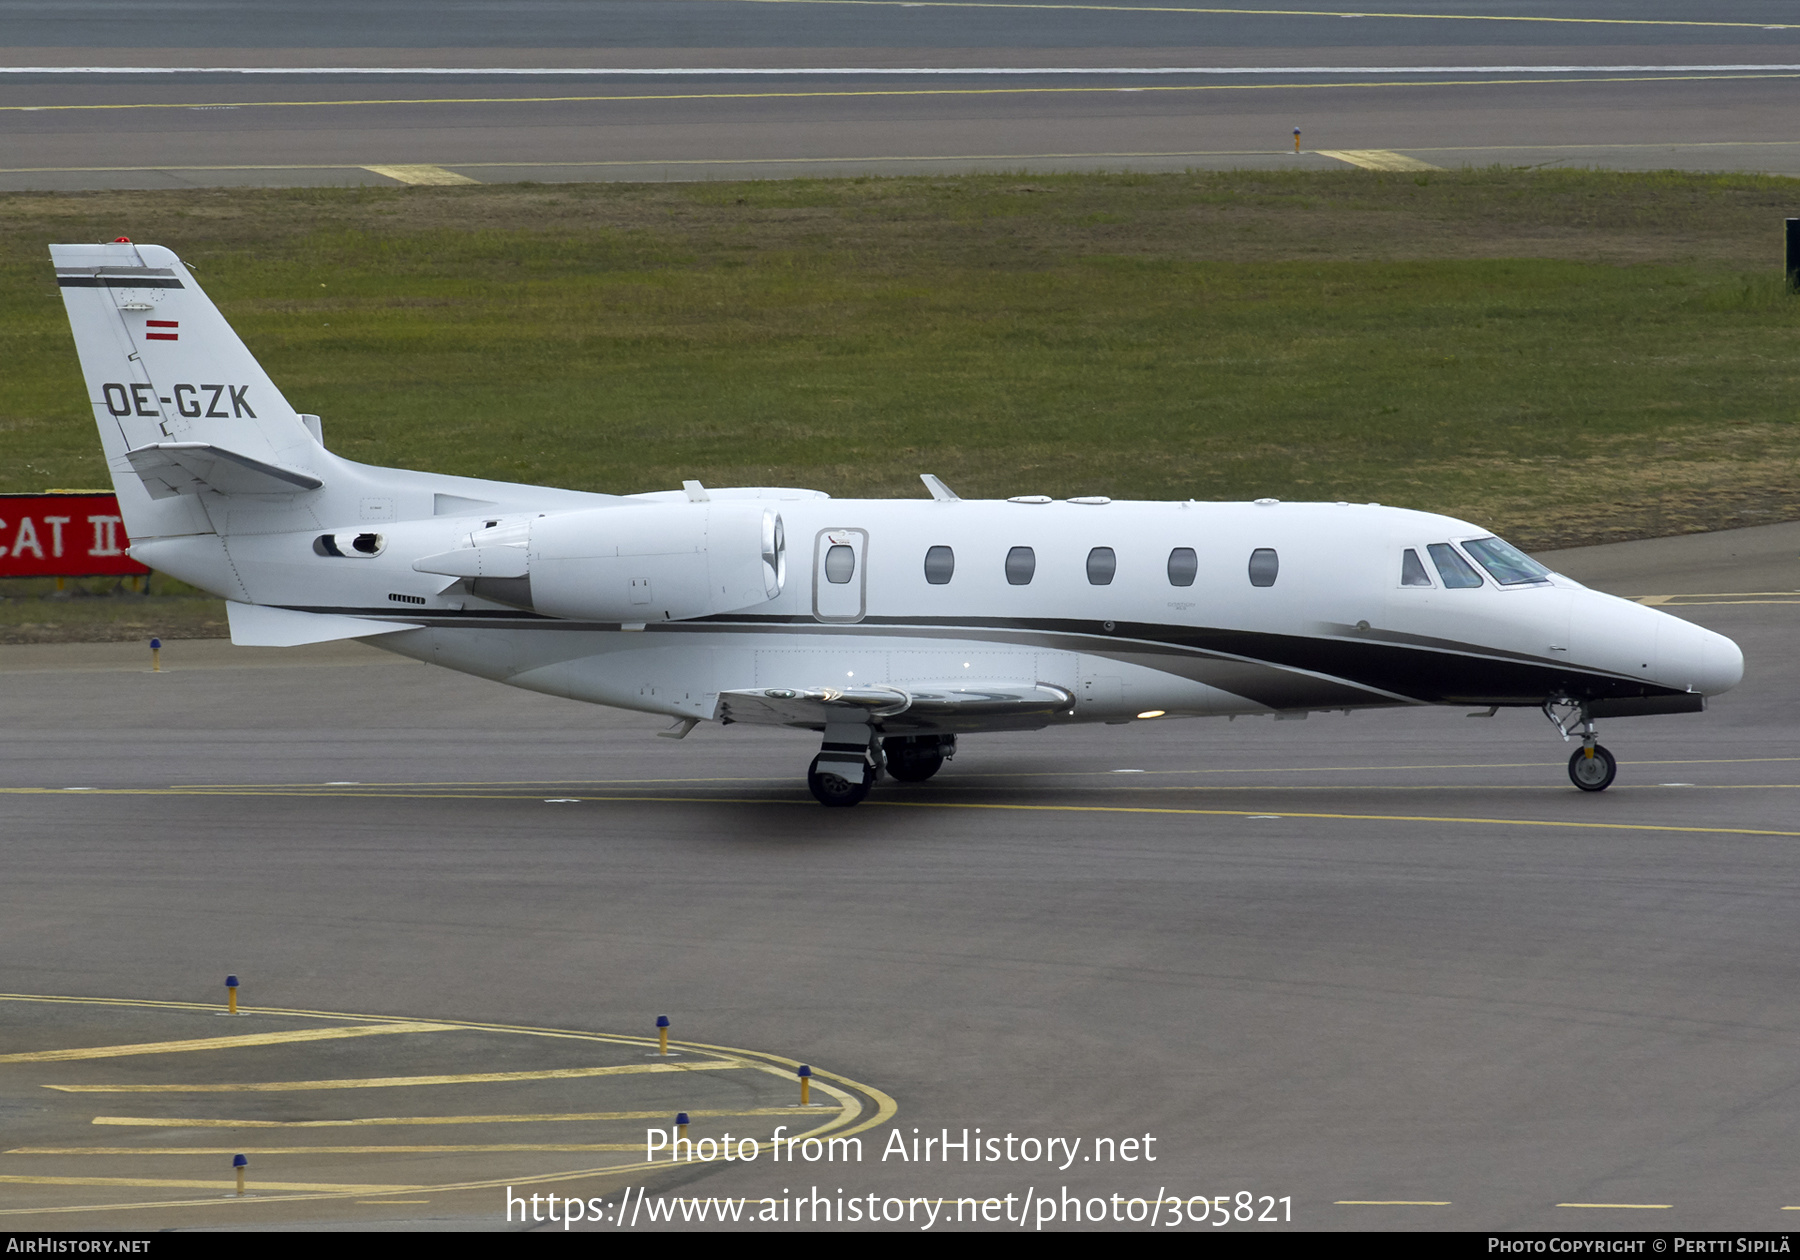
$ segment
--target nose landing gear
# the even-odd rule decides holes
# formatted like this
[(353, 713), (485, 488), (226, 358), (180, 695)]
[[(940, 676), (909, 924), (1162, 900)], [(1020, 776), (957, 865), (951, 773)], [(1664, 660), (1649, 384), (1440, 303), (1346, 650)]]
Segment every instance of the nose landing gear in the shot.
[(1617, 761), (1611, 752), (1597, 743), (1595, 726), (1586, 704), (1564, 698), (1553, 698), (1544, 704), (1543, 711), (1566, 741), (1579, 734), (1583, 746), (1571, 755), (1568, 765), (1569, 776), (1575, 787), (1588, 792), (1603, 791), (1612, 784), (1617, 772)]

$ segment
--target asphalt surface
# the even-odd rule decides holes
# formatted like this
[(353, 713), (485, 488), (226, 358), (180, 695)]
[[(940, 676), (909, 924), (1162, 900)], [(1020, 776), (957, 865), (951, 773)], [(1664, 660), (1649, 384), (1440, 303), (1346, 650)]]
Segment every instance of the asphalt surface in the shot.
[(1800, 172), (1800, 144), (1788, 125), (1800, 58), (1800, 23), (1776, 0), (1727, 3), (1395, 4), (1382, 16), (1313, 16), (1191, 7), (757, 0), (431, 5), (420, 0), (296, 7), (216, 3), (0, 3), (0, 189), (699, 179), (908, 172), (1374, 166), (1401, 170), (1495, 164)]
[[(656, 740), (663, 721), (555, 701), (345, 645), (283, 651), (171, 643), (160, 674), (130, 645), (0, 648), (0, 949), (7, 993), (166, 1004), (0, 1003), (0, 1055), (326, 1029), (332, 1038), (49, 1062), (0, 1060), (0, 1222), (22, 1228), (366, 1224), (503, 1227), (507, 1183), (594, 1197), (611, 1213), (628, 1190), (670, 1195), (983, 1196), (1179, 1197), (1252, 1194), (1306, 1229), (1787, 1229), (1800, 1101), (1794, 937), (1799, 879), (1800, 525), (1552, 556), (1592, 584), (1656, 600), (1741, 642), (1746, 681), (1702, 715), (1602, 723), (1622, 770), (1608, 793), (1578, 794), (1563, 773), (1569, 749), (1535, 712), (1471, 720), (1457, 710), (1318, 716), (1304, 722), (1159, 722), (969, 739), (929, 785), (885, 785), (854, 811), (817, 808), (799, 782), (813, 739), (733, 727)], [(595, 1172), (634, 1161), (646, 1122), (619, 1113), (694, 1111), (696, 1136), (771, 1131), (795, 1098), (794, 1062), (832, 1074), (857, 1101), (862, 1161)], [(887, 1139), (967, 1128), (991, 1137), (1154, 1138), (1155, 1161), (884, 1162)], [(493, 1080), (494, 1075), (647, 1062), (656, 1014), (726, 1070)], [(235, 1198), (226, 1150), (250, 1152), (251, 1196)], [(226, 974), (239, 975), (248, 1016), (218, 1016)], [(544, 1029), (637, 1039), (594, 1045), (539, 1036)], [(384, 1018), (453, 1026), (369, 1033)]]

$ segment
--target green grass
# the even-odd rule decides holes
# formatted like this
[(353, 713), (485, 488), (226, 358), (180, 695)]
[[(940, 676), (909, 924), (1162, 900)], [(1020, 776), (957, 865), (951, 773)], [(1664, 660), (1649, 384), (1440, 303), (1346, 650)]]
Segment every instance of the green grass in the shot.
[(758, 183), (11, 195), (0, 198), (0, 490), (106, 484), (44, 243), (128, 236), (177, 248), (297, 408), (322, 414), (329, 446), (358, 460), (607, 491), (671, 488), (690, 476), (712, 484), (801, 484), (843, 495), (921, 495), (916, 473), (935, 471), (962, 494), (1370, 500), (1454, 512), (1537, 548), (1800, 517), (1800, 304), (1780, 284), (1780, 220), (1800, 202), (1800, 181), (1751, 176), (1488, 170), (1414, 176), (1365, 172), (873, 179)]

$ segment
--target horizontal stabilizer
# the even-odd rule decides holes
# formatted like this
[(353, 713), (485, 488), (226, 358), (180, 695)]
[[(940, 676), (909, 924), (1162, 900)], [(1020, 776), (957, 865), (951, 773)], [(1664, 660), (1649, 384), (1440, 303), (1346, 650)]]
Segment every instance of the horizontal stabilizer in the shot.
[(965, 719), (1046, 719), (1071, 707), (1075, 699), (1066, 689), (1042, 683), (981, 684), (958, 679), (953, 683), (853, 688), (763, 688), (726, 691), (720, 694), (720, 715), (733, 721), (767, 725), (818, 727), (829, 721), (900, 718), (908, 725), (917, 723), (954, 725)]
[(312, 613), (277, 607), (226, 601), (232, 641), (235, 645), (285, 647), (373, 636), (423, 628), (417, 624), (392, 622), (333, 614)]
[(412, 568), (417, 572), (464, 578), (522, 578), (528, 576), (528, 553), (523, 546), (479, 546), (460, 548), (426, 557), (414, 562)]
[(321, 479), (308, 473), (259, 460), (208, 443), (176, 442), (151, 444), (128, 451), (124, 455), (153, 498), (160, 499), (210, 490), (220, 494), (293, 494), (321, 488)]

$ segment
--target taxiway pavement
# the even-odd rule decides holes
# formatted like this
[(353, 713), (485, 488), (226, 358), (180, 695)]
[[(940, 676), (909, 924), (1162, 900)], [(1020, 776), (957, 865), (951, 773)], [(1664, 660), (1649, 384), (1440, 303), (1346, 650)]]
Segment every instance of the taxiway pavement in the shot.
[[(334, 1029), (392, 1018), (649, 1037), (665, 1012), (681, 1039), (820, 1066), (897, 1105), (854, 1163), (778, 1166), (767, 1161), (574, 1179), (563, 1192), (616, 1198), (625, 1183), (678, 1195), (966, 1195), (1291, 1195), (1294, 1225), (1312, 1228), (1785, 1229), (1800, 1193), (1791, 1136), (1800, 1120), (1800, 1008), (1791, 943), (1800, 929), (1799, 525), (1564, 553), (1552, 563), (1735, 636), (1747, 654), (1746, 681), (1702, 715), (1603, 723), (1622, 770), (1608, 793), (1579, 794), (1563, 773), (1569, 748), (1531, 711), (1472, 720), (1458, 710), (1315, 716), (1308, 721), (1164, 722), (977, 738), (929, 785), (884, 785), (854, 811), (817, 808), (799, 781), (816, 737), (707, 727), (679, 744), (653, 737), (664, 721), (555, 701), (345, 645), (282, 651), (171, 643), (159, 675), (131, 645), (0, 648), (0, 952), (7, 993), (217, 1005), (230, 972), (262, 1023), (64, 1002), (0, 1024), (0, 1055), (315, 1027), (269, 1008), (345, 1013)], [(684, 1094), (658, 1077), (523, 1083), (489, 1080), (284, 1094), (68, 1093), (47, 1083), (237, 1083), (487, 1074), (614, 1061), (454, 1029), (0, 1069), (9, 1144), (0, 1154), (5, 1224), (37, 1228), (320, 1223), (502, 1225), (502, 1182), (625, 1159), (554, 1148), (634, 1141), (629, 1125), (566, 1116), (688, 1106), (728, 1112), (789, 1105), (790, 1078), (720, 1100), (731, 1070)], [(1155, 1139), (1156, 1162), (915, 1163), (879, 1158), (890, 1131)], [(250, 1144), (257, 1179), (340, 1189), (228, 1201), (229, 1168), (212, 1148)], [(356, 1130), (95, 1125), (95, 1116), (360, 1121)], [(455, 1132), (376, 1122), (426, 1115), (525, 1117)]]
[(601, 180), (675, 180), (976, 171), (1370, 166), (1398, 170), (1497, 164), (1800, 172), (1800, 144), (1786, 124), (1800, 60), (1800, 22), (1773, 0), (1736, 0), (1706, 6), (1585, 0), (1560, 6), (1399, 4), (1376, 16), (1349, 10), (1299, 14), (1226, 7), (823, 0), (686, 0), (658, 3), (426, 6), (411, 0), (316, 6), (59, 3), (0, 0), (0, 190)]

